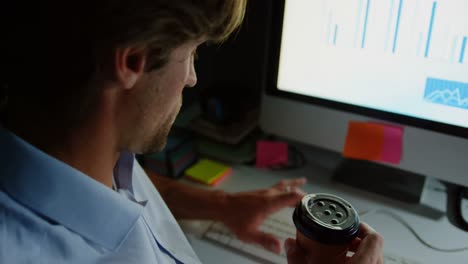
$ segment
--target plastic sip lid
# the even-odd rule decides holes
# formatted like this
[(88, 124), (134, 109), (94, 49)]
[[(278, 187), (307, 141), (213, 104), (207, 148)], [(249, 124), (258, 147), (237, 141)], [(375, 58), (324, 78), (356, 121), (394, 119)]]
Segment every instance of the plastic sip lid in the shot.
[(310, 194), (303, 197), (301, 201), (296, 207), (293, 214), (293, 220), (296, 227), (302, 234), (312, 240), (325, 244), (346, 244), (352, 241), (357, 235), (359, 231), (359, 227), (360, 223), (358, 214), (352, 206), (345, 200), (336, 196), (322, 193)]

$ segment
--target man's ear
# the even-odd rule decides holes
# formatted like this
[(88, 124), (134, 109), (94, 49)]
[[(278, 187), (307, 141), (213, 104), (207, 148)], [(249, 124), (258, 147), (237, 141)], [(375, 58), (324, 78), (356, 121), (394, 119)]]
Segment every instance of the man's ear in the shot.
[(144, 73), (146, 64), (147, 54), (144, 49), (130, 48), (117, 48), (114, 53), (115, 69), (115, 74), (118, 82), (126, 89), (131, 89), (142, 75)]

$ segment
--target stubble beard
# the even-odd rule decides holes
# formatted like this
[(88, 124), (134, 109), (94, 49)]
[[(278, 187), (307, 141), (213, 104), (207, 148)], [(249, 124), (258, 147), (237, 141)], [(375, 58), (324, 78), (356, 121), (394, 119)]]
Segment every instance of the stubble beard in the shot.
[(144, 145), (143, 148), (143, 154), (157, 152), (162, 150), (165, 148), (170, 131), (177, 116), (180, 110), (182, 104), (182, 100), (180, 100), (178, 105), (176, 109), (171, 113), (164, 123), (156, 127), (154, 131), (156, 131)]

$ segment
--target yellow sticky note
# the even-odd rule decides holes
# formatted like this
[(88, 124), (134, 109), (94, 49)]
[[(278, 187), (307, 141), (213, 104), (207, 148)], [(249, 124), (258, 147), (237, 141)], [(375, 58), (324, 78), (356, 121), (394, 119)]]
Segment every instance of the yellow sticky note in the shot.
[(223, 164), (207, 159), (202, 159), (196, 163), (184, 172), (191, 179), (205, 184), (212, 185), (216, 185), (217, 183), (231, 172), (231, 168)]

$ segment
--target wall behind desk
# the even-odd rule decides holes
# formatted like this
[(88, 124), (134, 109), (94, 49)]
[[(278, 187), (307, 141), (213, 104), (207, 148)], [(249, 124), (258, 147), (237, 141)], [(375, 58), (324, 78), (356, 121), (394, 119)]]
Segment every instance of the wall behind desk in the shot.
[(266, 54), (266, 45), (268, 41), (268, 31), (270, 3), (268, 0), (256, 0), (248, 2), (246, 16), (243, 24), (238, 32), (233, 34), (228, 40), (220, 45), (218, 44), (205, 45), (200, 46), (197, 53), (199, 58), (196, 63), (196, 67), (198, 79), (198, 84), (193, 88), (184, 90), (184, 104), (188, 105), (193, 101), (198, 99), (202, 91), (213, 87), (219, 89), (236, 89), (243, 93), (254, 98), (259, 103), (263, 80), (263, 73)]

